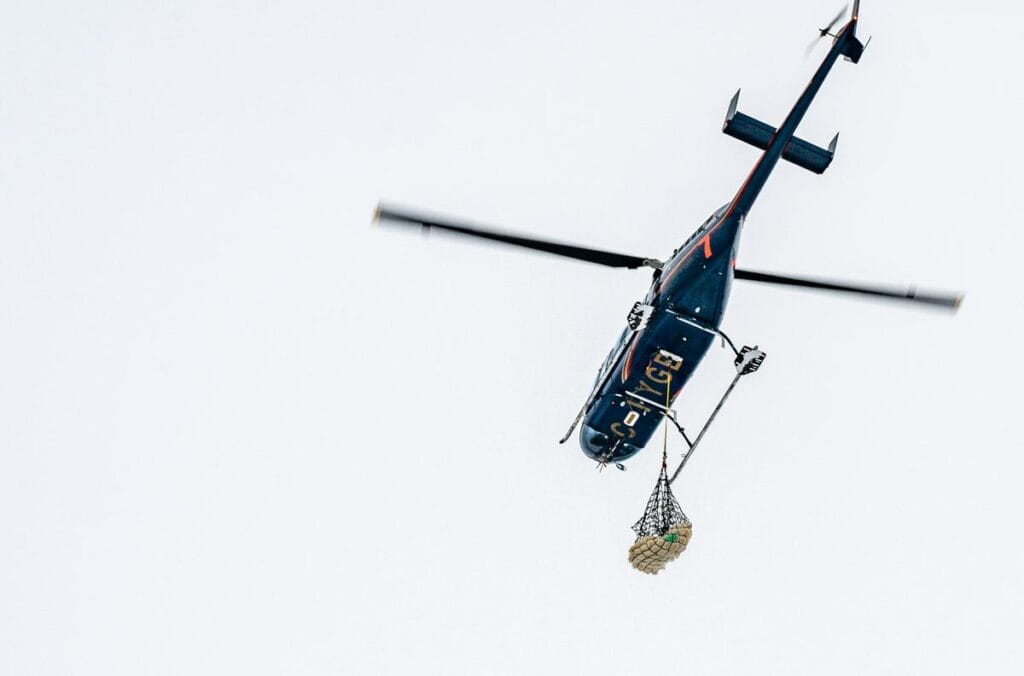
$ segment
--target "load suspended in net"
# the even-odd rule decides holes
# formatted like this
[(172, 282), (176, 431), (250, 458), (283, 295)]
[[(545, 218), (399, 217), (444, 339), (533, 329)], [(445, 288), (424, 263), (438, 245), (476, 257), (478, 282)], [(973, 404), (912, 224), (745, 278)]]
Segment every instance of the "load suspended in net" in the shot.
[(632, 527), (638, 537), (629, 550), (629, 561), (634, 568), (647, 574), (657, 574), (671, 561), (676, 559), (685, 550), (692, 533), (692, 525), (672, 493), (668, 479), (666, 462), (663, 462), (658, 481), (649, 499), (643, 516)]

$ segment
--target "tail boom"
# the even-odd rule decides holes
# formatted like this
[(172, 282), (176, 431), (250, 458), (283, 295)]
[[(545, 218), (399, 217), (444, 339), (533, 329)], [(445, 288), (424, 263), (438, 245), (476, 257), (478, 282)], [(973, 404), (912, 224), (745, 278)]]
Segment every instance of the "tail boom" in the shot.
[[(764, 148), (764, 152), (747, 179), (734, 198), (730, 210), (744, 215), (750, 210), (779, 160), (784, 158), (819, 174), (830, 164), (835, 148), (836, 138), (826, 150), (795, 137), (796, 130), (838, 58), (842, 56), (855, 63), (859, 61), (865, 46), (855, 37), (860, 2), (855, 5), (853, 18), (837, 33), (832, 46), (792, 109), (778, 129), (744, 115), (733, 126), (734, 133), (729, 133), (730, 119), (727, 119), (724, 131), (758, 147)], [(735, 121), (740, 114), (730, 105), (730, 117)]]

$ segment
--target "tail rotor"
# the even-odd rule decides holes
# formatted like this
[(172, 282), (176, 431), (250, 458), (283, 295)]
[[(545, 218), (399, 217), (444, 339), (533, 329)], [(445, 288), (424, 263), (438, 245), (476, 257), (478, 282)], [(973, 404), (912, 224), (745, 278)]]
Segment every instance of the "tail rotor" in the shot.
[[(838, 37), (832, 33), (832, 29), (845, 15), (849, 7), (848, 3), (840, 10), (824, 28), (818, 28), (819, 36), (812, 41), (808, 46), (805, 52), (805, 58), (808, 58), (821, 39), (828, 37)], [(855, 16), (859, 4), (859, 0), (855, 4)]]

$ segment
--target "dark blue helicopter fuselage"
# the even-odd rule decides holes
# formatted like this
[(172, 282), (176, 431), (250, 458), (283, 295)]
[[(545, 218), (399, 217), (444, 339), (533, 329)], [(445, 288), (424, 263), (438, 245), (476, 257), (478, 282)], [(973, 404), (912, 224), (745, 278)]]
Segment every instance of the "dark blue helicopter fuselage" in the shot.
[(637, 331), (625, 331), (598, 376), (598, 386), (602, 385), (584, 419), (580, 437), (582, 447), (588, 455), (602, 462), (617, 462), (632, 456), (645, 445), (711, 345), (717, 338), (714, 332), (720, 325), (729, 295), (742, 218), (727, 206), (715, 212), (673, 256), (657, 274), (645, 301), (647, 306), (646, 321)]
[(579, 439), (586, 455), (600, 462), (619, 462), (632, 456), (645, 446), (717, 336), (732, 284), (739, 237), (745, 218), (778, 161), (783, 157), (795, 137), (795, 131), (836, 60), (843, 55), (856, 63), (864, 47), (855, 37), (857, 15), (837, 33), (831, 49), (782, 125), (772, 135), (765, 151), (732, 201), (719, 209), (655, 272), (654, 281), (643, 303), (647, 306), (645, 321), (637, 330), (626, 329), (599, 372), (595, 388), (585, 410)]

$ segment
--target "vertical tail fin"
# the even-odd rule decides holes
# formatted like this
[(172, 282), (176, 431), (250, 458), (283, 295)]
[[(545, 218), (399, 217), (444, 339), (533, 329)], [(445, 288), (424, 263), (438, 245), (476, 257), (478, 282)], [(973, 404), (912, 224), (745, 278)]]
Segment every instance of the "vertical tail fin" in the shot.
[(867, 45), (861, 43), (857, 38), (851, 35), (841, 53), (848, 60), (854, 63), (858, 63)]
[(860, 0), (855, 0), (851, 18), (848, 28), (848, 32), (845, 45), (841, 52), (846, 59), (854, 63), (858, 63), (868, 43), (860, 43), (856, 36), (856, 30), (859, 18)]

